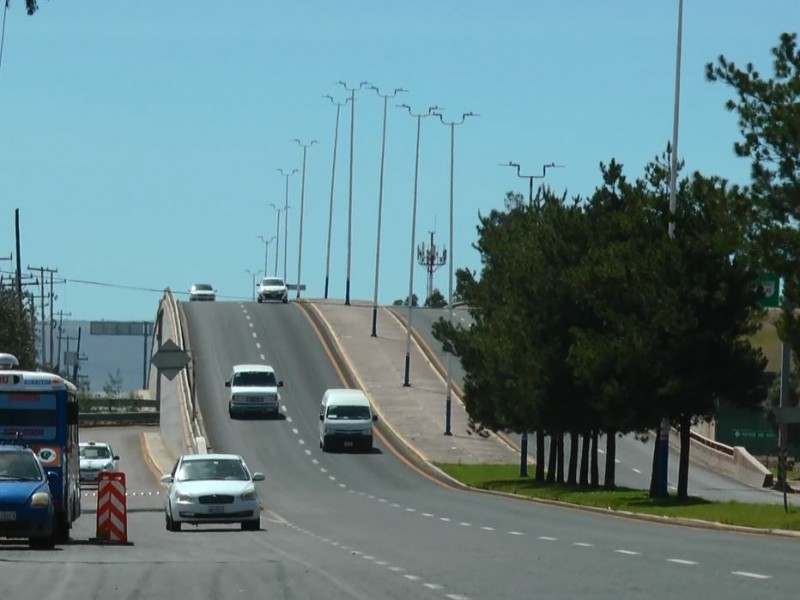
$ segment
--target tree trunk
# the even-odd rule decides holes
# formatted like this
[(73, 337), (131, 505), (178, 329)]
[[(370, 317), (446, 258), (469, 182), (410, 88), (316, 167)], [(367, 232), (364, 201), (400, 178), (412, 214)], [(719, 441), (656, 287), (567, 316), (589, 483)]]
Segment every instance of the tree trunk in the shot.
[(548, 467), (546, 477), (546, 481), (549, 483), (555, 483), (556, 479), (557, 441), (557, 435), (550, 434), (550, 444), (548, 460)]
[(599, 486), (599, 476), (598, 453), (598, 439), (599, 435), (597, 430), (593, 430), (591, 433), (591, 459), (590, 482), (591, 487), (596, 488)]
[(689, 463), (690, 439), (691, 415), (687, 413), (682, 413), (680, 417), (680, 452), (677, 497), (682, 500), (688, 499), (688, 479)]
[(579, 449), (579, 434), (573, 431), (574, 432), (570, 432), (570, 449), (569, 464), (567, 482), (570, 485), (577, 485), (577, 473)]
[(556, 477), (557, 483), (562, 484), (565, 482), (564, 475), (564, 435), (563, 431), (558, 433), (557, 438), (557, 461), (556, 470), (557, 468)]
[(607, 432), (606, 449), (606, 455), (604, 479), (604, 488), (610, 490), (615, 488), (615, 466), (616, 444), (616, 431), (612, 430)]
[(589, 482), (589, 470), (590, 448), (590, 443), (591, 439), (590, 434), (584, 433), (582, 436), (580, 469), (579, 482), (581, 486), (588, 486)]
[(545, 464), (546, 460), (545, 455), (545, 435), (543, 429), (539, 429), (535, 431), (536, 439), (536, 467), (535, 480), (538, 482), (543, 482), (545, 478)]

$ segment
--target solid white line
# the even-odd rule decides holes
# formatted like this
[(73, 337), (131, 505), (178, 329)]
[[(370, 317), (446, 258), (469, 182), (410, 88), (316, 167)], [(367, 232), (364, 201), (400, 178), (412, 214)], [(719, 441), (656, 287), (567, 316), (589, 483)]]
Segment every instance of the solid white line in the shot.
[(772, 576), (757, 573), (741, 571), (733, 571), (732, 574), (745, 577), (757, 579), (768, 579)]
[(666, 561), (670, 562), (683, 565), (696, 565), (699, 564), (695, 561), (674, 558), (670, 558)]
[(640, 553), (636, 551), (632, 551), (623, 549), (617, 549), (613, 552), (628, 555), (639, 555)]

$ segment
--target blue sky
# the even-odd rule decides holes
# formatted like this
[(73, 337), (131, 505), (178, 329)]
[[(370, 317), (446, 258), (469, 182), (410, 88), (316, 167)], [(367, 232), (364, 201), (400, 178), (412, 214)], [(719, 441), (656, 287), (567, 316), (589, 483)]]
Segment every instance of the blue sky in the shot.
[[(89, 284), (80, 281), (183, 292), (194, 282), (212, 282), (223, 299), (250, 298), (253, 271), (263, 270), (265, 246), (257, 236), (275, 236), (278, 214), (269, 204), (284, 205), (284, 179), (276, 169), (301, 168), (302, 150), (292, 139), (320, 142), (308, 149), (304, 201), (302, 281), (308, 298), (323, 296), (335, 111), (326, 94), (343, 101), (347, 93), (336, 81), (373, 83), (386, 92), (400, 86), (410, 91), (389, 102), (379, 300), (387, 304), (408, 294), (416, 121), (394, 104), (405, 101), (418, 112), (439, 104), (448, 120), (470, 111), (481, 114), (456, 128), (454, 267), (481, 268), (474, 244), (479, 215), (501, 207), (507, 191), (527, 192), (527, 181), (499, 163), (520, 162), (524, 173), (539, 173), (546, 162), (565, 166), (547, 171), (546, 183), (559, 193), (589, 195), (600, 181), (598, 164), (616, 158), (633, 178), (671, 140), (678, 1), (632, 0), (537, 2), (531, 0), (378, 2), (366, 0), (105, 2), (42, 0), (37, 15), (26, 16), (23, 0), (12, 0), (8, 13), (0, 81), (0, 258), (14, 253), (14, 208), (20, 208), (23, 266), (58, 268), (55, 307), (78, 319), (151, 319), (159, 293)], [(735, 116), (723, 109), (731, 89), (704, 81), (704, 65), (721, 54), (739, 63), (753, 62), (765, 75), (772, 74), (770, 51), (781, 33), (800, 23), (798, 0), (685, 0), (684, 15), (679, 153), (688, 168), (746, 183), (749, 165), (733, 155), (732, 144), (738, 137)], [(351, 299), (373, 298), (383, 101), (371, 89), (356, 92), (352, 206)], [(440, 247), (448, 245), (450, 130), (432, 117), (422, 122), (416, 243), (427, 242), (433, 229)], [(329, 296), (344, 298), (347, 262), (350, 107), (342, 108), (335, 180)], [(301, 173), (289, 179), (288, 281), (297, 281)], [(423, 297), (427, 277), (415, 259), (414, 292)], [(447, 293), (447, 267), (438, 270), (433, 284)], [(282, 222), (278, 274), (283, 275), (284, 232)], [(277, 244), (269, 244), (268, 271), (272, 275)]]

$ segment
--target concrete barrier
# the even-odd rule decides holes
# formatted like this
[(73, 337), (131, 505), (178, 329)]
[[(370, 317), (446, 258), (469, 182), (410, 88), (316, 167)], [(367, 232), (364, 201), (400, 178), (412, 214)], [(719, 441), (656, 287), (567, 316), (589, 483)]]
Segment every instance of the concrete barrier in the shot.
[[(732, 447), (705, 437), (693, 431), (690, 438), (690, 456), (693, 461), (709, 468), (714, 471), (753, 487), (771, 487), (773, 483), (773, 476), (770, 470), (753, 457), (745, 448), (740, 446)], [(680, 449), (680, 432), (673, 428), (670, 433), (670, 444), (676, 449)]]

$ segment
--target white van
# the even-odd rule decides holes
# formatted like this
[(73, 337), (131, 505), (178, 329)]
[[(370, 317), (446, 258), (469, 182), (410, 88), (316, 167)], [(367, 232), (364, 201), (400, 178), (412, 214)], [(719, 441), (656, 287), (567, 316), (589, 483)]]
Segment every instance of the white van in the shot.
[(320, 448), (325, 452), (329, 451), (334, 445), (344, 448), (352, 448), (364, 451), (371, 451), (373, 444), (373, 422), (377, 421), (377, 416), (373, 414), (367, 397), (361, 390), (353, 389), (327, 389), (323, 395), (320, 412), (319, 439)]

